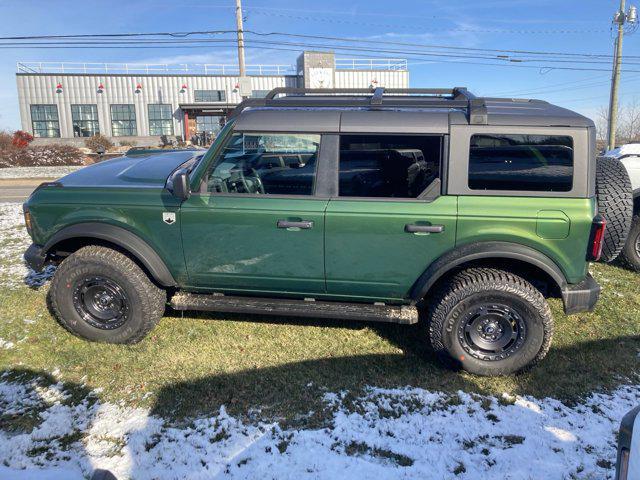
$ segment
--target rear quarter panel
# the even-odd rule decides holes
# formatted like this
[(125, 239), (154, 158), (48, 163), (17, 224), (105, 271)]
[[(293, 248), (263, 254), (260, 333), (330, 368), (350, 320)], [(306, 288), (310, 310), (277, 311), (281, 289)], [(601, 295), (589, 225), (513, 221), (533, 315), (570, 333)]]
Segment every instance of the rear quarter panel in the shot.
[(460, 196), (458, 202), (458, 224), (456, 242), (456, 246), (483, 241), (503, 241), (526, 245), (543, 253), (555, 262), (565, 275), (569, 283), (579, 283), (587, 273), (588, 263), (586, 259), (588, 242), (593, 218), (596, 212), (596, 204), (594, 198), (554, 198), (475, 196)]

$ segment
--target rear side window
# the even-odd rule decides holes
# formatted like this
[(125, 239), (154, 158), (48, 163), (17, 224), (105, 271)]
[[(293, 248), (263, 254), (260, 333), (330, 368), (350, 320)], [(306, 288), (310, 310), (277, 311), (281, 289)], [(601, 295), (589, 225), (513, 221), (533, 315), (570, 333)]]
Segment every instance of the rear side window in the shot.
[(473, 190), (495, 190), (563, 192), (571, 191), (573, 182), (573, 142), (571, 136), (482, 134), (484, 135), (472, 135), (470, 143), (469, 170), (468, 187)]
[(350, 197), (417, 198), (440, 174), (440, 161), (443, 136), (371, 135), (342, 135), (340, 139), (339, 184), (339, 195)]

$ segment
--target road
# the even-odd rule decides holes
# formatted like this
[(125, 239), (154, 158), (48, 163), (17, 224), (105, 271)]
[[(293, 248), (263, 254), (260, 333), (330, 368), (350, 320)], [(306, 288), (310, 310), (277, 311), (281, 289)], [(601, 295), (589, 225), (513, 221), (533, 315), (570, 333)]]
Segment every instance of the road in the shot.
[(37, 179), (0, 179), (0, 203), (4, 203), (11, 202), (16, 203), (25, 201), (33, 190), (40, 184), (46, 181), (50, 181), (54, 179), (39, 178)]

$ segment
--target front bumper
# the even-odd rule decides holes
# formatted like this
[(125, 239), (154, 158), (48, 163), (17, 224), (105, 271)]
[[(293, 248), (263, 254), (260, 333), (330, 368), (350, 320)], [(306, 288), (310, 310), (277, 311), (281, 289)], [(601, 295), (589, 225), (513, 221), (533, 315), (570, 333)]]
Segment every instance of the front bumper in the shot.
[(41, 271), (46, 261), (46, 256), (43, 251), (43, 247), (39, 245), (35, 244), (31, 244), (26, 251), (24, 255), (24, 258), (28, 266), (32, 268), (34, 271), (39, 272)]
[(566, 314), (573, 314), (593, 310), (600, 294), (601, 288), (591, 275), (587, 274), (586, 278), (578, 284), (566, 285), (562, 290), (562, 295), (564, 306), (564, 310)]

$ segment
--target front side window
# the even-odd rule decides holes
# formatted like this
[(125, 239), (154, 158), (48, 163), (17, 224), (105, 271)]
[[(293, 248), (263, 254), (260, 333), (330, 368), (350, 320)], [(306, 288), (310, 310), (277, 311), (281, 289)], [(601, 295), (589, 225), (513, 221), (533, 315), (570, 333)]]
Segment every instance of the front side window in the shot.
[(123, 104), (121, 105), (111, 105), (111, 111), (112, 133), (113, 136), (133, 136), (137, 135), (136, 117), (134, 104)]
[(213, 163), (212, 168), (206, 179), (208, 192), (220, 193), (267, 194), (288, 195), (313, 195), (315, 186), (316, 166), (321, 136), (316, 134), (283, 134), (261, 133), (242, 133), (236, 132), (231, 135)]
[(508, 134), (483, 134), (471, 136), (470, 148), (468, 187), (473, 190), (493, 190), (566, 192), (572, 190), (573, 178), (573, 142), (571, 136)]
[(173, 135), (173, 121), (172, 108), (170, 104), (148, 104), (149, 130), (150, 135)]
[(34, 137), (60, 137), (60, 131), (57, 105), (31, 105), (31, 116), (33, 133)]
[(417, 198), (440, 174), (440, 162), (443, 136), (423, 136), (385, 135), (367, 134), (365, 135), (342, 135), (340, 139), (339, 184), (339, 195), (350, 197), (399, 198)]
[(224, 90), (194, 90), (194, 98), (195, 102), (222, 102), (226, 101), (226, 94)]
[(90, 137), (99, 133), (99, 123), (97, 109), (97, 105), (71, 105), (72, 120), (74, 137)]

